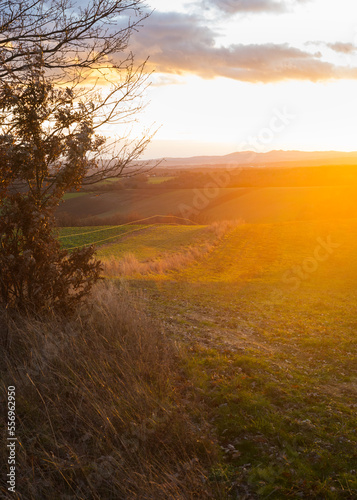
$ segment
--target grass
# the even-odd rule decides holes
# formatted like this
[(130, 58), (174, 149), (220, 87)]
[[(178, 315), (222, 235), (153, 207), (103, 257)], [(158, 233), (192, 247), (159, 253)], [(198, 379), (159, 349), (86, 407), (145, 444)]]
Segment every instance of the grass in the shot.
[[(324, 221), (239, 226), (210, 253), (199, 261), (159, 279), (132, 282), (133, 288), (144, 288), (152, 314), (165, 322), (167, 330), (184, 347), (186, 377), (192, 381), (206, 403), (205, 419), (213, 423), (219, 437), (223, 458), (216, 466), (215, 473), (226, 485), (231, 498), (245, 495), (249, 498), (324, 498), (328, 499), (355, 498), (357, 494), (357, 461), (356, 408), (357, 354), (355, 308), (357, 300), (357, 220), (332, 220)], [(297, 281), (298, 273), (312, 263), (315, 255), (327, 257)], [(331, 253), (316, 251), (320, 241), (334, 243)]]
[(75, 227), (64, 227), (59, 229), (59, 237), (64, 249), (78, 248), (79, 247), (95, 244), (98, 246), (105, 244), (116, 242), (118, 239), (123, 237), (127, 233), (146, 229), (146, 226), (140, 225), (121, 225), (119, 226), (97, 226)]
[(81, 192), (74, 192), (72, 193), (67, 193), (63, 196), (63, 200), (68, 200), (84, 196), (86, 196), (87, 193)]
[(178, 226), (161, 224), (149, 228), (145, 231), (131, 235), (126, 240), (108, 245), (99, 249), (98, 254), (99, 258), (120, 258), (127, 254), (131, 254), (140, 260), (146, 260), (158, 257), (164, 254), (177, 252), (182, 248), (196, 243), (209, 241), (210, 235), (207, 234), (205, 226), (188, 226), (180, 225)]
[(216, 221), (241, 219), (248, 223), (272, 223), (299, 220), (321, 220), (333, 218), (357, 218), (357, 212), (355, 200), (357, 192), (356, 185), (346, 186), (274, 187), (259, 188), (255, 187), (235, 188), (213, 188), (205, 187), (198, 189), (177, 189), (153, 185), (147, 188), (133, 189), (124, 189), (119, 192), (92, 193), (84, 196), (68, 199), (59, 207), (59, 212), (66, 212), (79, 218), (96, 217), (99, 224), (106, 224), (108, 218), (119, 217), (124, 218), (136, 213), (136, 220), (147, 216), (175, 214), (194, 219), (206, 224)]
[(98, 249), (97, 253), (99, 257), (103, 259), (112, 258), (120, 258), (129, 253), (134, 255), (140, 259), (147, 259), (174, 252), (181, 248), (194, 244), (199, 244), (208, 242), (214, 238), (214, 232), (207, 230), (206, 226), (201, 226), (197, 225), (193, 226), (158, 224), (153, 223), (148, 225), (128, 224), (117, 226), (101, 226), (69, 227), (61, 228), (59, 232), (59, 237), (64, 248), (69, 249), (88, 245), (95, 244)]
[(166, 177), (160, 176), (156, 176), (154, 177), (149, 177), (148, 182), (148, 184), (155, 185), (164, 183), (175, 178), (174, 176), (164, 176)]
[(356, 185), (349, 186), (278, 187), (256, 188), (247, 189), (239, 196), (235, 196), (232, 189), (232, 196), (221, 202), (219, 198), (212, 206), (207, 206), (205, 213), (207, 221), (236, 218), (240, 218), (249, 223), (272, 223), (299, 220), (312, 220), (338, 218), (357, 217), (356, 205), (354, 201), (357, 193)]
[[(241, 225), (130, 227), (139, 231), (127, 235), (105, 227), (105, 237), (120, 237), (120, 243), (110, 238), (97, 250), (101, 257), (123, 262), (112, 268), (114, 277), (72, 321), (28, 323), (24, 317), (12, 323), (6, 340), (10, 355), (1, 373), (2, 387), (14, 384), (19, 388), (18, 431), (21, 441), (19, 481), (27, 486), (23, 498), (46, 498), (46, 492), (62, 492), (72, 498), (124, 498), (325, 499), (352, 499), (357, 497), (357, 436), (356, 431), (357, 371), (356, 314), (357, 292), (357, 219), (330, 219)], [(72, 242), (94, 241), (99, 233), (82, 234), (97, 228), (65, 228), (61, 234), (72, 235)]]
[(162, 274), (170, 270), (179, 269), (190, 264), (212, 250), (224, 235), (235, 226), (235, 222), (217, 223), (210, 226), (193, 225), (195, 226), (156, 224), (146, 226), (140, 225), (125, 225), (113, 227), (108, 226), (92, 227), (78, 227), (60, 228), (60, 238), (64, 247), (69, 249), (96, 243), (98, 257), (104, 262), (104, 276), (119, 276), (140, 275), (158, 273)]
[[(177, 348), (166, 336), (160, 325), (150, 320), (138, 306), (137, 300), (124, 288), (118, 290), (107, 284), (97, 287), (89, 302), (72, 318), (31, 319), (18, 316), (11, 318), (2, 311), (3, 331), (8, 331), (1, 339), (4, 351), (0, 374), (2, 398), (6, 400), (6, 389), (10, 384), (16, 386), (16, 434), (18, 441), (16, 456), (16, 498), (26, 500), (87, 498), (94, 499), (141, 498), (170, 499), (223, 498), (221, 485), (208, 475), (216, 453), (213, 432), (199, 415), (200, 401), (181, 373)], [(14, 498), (3, 481), (0, 486), (2, 498)], [(1, 463), (7, 463), (7, 447), (1, 446)]]
[(146, 232), (118, 244), (109, 245), (104, 248), (98, 250), (98, 256), (103, 258), (104, 270), (104, 277), (127, 276), (125, 277), (153, 274), (164, 274), (170, 271), (178, 270), (189, 265), (198, 260), (210, 252), (218, 245), (222, 238), (236, 226), (237, 222), (217, 223), (210, 226), (158, 226), (150, 229)]

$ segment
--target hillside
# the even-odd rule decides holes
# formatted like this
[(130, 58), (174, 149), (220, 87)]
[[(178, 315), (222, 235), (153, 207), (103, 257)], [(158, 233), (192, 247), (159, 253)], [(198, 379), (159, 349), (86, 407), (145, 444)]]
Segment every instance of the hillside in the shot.
[[(63, 208), (113, 226), (61, 228), (61, 241), (69, 248), (91, 243), (97, 243), (97, 253), (104, 263), (103, 275), (117, 285), (124, 283), (137, 296), (150, 317), (162, 324), (166, 332), (179, 348), (183, 376), (195, 393), (200, 417), (212, 426), (210, 431), (220, 450), (210, 470), (210, 480), (223, 486), (222, 498), (266, 499), (301, 498), (340, 500), (356, 498), (357, 442), (356, 432), (357, 364), (356, 322), (357, 284), (357, 186), (354, 169), (341, 170), (340, 186), (329, 182), (339, 172), (335, 168), (315, 170), (311, 175), (298, 170), (267, 170), (265, 177), (258, 174), (258, 169), (243, 179), (256, 185), (241, 187), (216, 187), (214, 196), (207, 195), (207, 172), (156, 176), (149, 188), (147, 180), (135, 188), (84, 193), (67, 198)], [(183, 221), (172, 217), (153, 217), (172, 214), (192, 219)], [(190, 188), (174, 188), (175, 184), (192, 183)]]
[(57, 211), (57, 216), (60, 226), (116, 224), (139, 220), (157, 215), (172, 215), (189, 219), (205, 224), (216, 221), (240, 219), (248, 223), (263, 223), (283, 221), (327, 219), (331, 217), (348, 218), (357, 217), (357, 206), (355, 202), (357, 194), (357, 165), (338, 165), (279, 167), (275, 163), (264, 168), (257, 167), (228, 169), (220, 167), (211, 170), (208, 166), (192, 169), (166, 169), (160, 168), (143, 175), (127, 179), (109, 179), (97, 185), (86, 187), (81, 191), (68, 193)]
[(214, 192), (200, 188), (177, 189), (156, 187), (97, 193), (84, 193), (79, 196), (69, 197), (59, 208), (58, 215), (68, 214), (75, 219), (95, 218), (94, 221), (97, 225), (114, 223), (129, 220), (136, 220), (155, 215), (175, 215), (197, 220), (203, 223), (224, 220), (242, 219), (247, 222), (259, 223), (264, 222), (323, 219), (331, 217), (357, 217), (357, 185), (333, 187), (329, 186), (245, 188), (215, 188)]
[(212, 424), (222, 451), (211, 473), (213, 478), (225, 485), (227, 498), (295, 498), (336, 499), (356, 497), (357, 440), (355, 422), (357, 387), (356, 301), (357, 296), (357, 219), (330, 219), (252, 224), (200, 226), (141, 226), (136, 233), (124, 235), (135, 226), (123, 228), (71, 228), (61, 230), (61, 237), (78, 232), (86, 234), (90, 241), (98, 241), (98, 234), (119, 231), (118, 238), (99, 244), (98, 253), (106, 264), (104, 274), (116, 282), (124, 278), (131, 289), (139, 293), (142, 303), (152, 317), (163, 323), (166, 332), (180, 346), (185, 376), (195, 388), (204, 418)]
[[(143, 301), (152, 316), (164, 322), (165, 328), (186, 353), (185, 370), (205, 405), (205, 418), (214, 424), (222, 450), (221, 460), (215, 471), (215, 477), (229, 484), (231, 495), (249, 495), (245, 498), (354, 498), (357, 493), (355, 470), (357, 466), (355, 422), (356, 401), (357, 357), (355, 306), (357, 298), (357, 219), (332, 219), (323, 221), (305, 221), (284, 223), (241, 225), (225, 234), (207, 253), (179, 268), (130, 274), (126, 276), (133, 289), (144, 291)], [(160, 248), (153, 241), (150, 258), (146, 252), (149, 237), (135, 236), (131, 250), (136, 249), (137, 262), (163, 258)], [(200, 235), (205, 228), (190, 229), (187, 245), (195, 244), (192, 238)], [(113, 256), (117, 255), (117, 247), (113, 244)], [(109, 256), (111, 247), (107, 246), (105, 252)], [(170, 239), (177, 229), (172, 227)], [(162, 238), (167, 233), (163, 227)]]

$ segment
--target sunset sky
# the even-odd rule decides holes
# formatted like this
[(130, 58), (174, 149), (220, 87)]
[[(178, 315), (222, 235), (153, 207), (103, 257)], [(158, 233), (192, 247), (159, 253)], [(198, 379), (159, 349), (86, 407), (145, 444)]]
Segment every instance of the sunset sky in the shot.
[(275, 149), (326, 150), (357, 151), (357, 9), (355, 0), (200, 0), (189, 2), (182, 0), (150, 0), (149, 5), (155, 10), (139, 31), (132, 36), (130, 47), (138, 60), (150, 56), (148, 68), (155, 70), (147, 96), (150, 102), (140, 119), (141, 124), (161, 127), (146, 154), (146, 158), (166, 156), (186, 156), (206, 154), (225, 154), (241, 150), (267, 151)]

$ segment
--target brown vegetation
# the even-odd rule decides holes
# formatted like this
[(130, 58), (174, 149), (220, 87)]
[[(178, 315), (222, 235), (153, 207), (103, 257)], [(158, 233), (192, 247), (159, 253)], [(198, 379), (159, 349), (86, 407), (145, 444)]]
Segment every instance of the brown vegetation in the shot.
[[(89, 304), (81, 308), (73, 320), (53, 318), (42, 321), (20, 317), (4, 319), (2, 329), (6, 334), (2, 339), (6, 352), (1, 371), (1, 381), (3, 400), (8, 385), (16, 386), (16, 434), (19, 438), (17, 449), (17, 498), (29, 500), (62, 498), (111, 499), (127, 498), (160, 499), (223, 498), (208, 478), (208, 470), (216, 447), (207, 436), (209, 430), (202, 420), (202, 403), (181, 374), (178, 353), (159, 325), (152, 323), (125, 289), (117, 289), (112, 285), (104, 284), (96, 287)], [(6, 463), (6, 447), (2, 446), (0, 454), (2, 463)], [(1, 486), (1, 493), (7, 498), (6, 486)]]

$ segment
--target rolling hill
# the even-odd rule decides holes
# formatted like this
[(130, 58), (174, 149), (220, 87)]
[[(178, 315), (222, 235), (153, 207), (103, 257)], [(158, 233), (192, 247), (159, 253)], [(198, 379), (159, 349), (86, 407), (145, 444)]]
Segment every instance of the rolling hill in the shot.
[(164, 189), (160, 188), (140, 189), (132, 189), (95, 194), (91, 193), (81, 193), (81, 196), (69, 197), (59, 208), (57, 215), (69, 214), (73, 217), (84, 220), (88, 218), (94, 218), (93, 224), (111, 224), (121, 220), (138, 220), (142, 218), (157, 215), (175, 215), (196, 220), (203, 223), (210, 223), (215, 221), (239, 219), (254, 223), (282, 221), (324, 219), (332, 217), (339, 218), (350, 218), (357, 217), (357, 185), (333, 187), (329, 186), (245, 188), (215, 188), (214, 196), (207, 197), (205, 189)]
[(181, 167), (189, 168), (195, 166), (237, 165), (250, 165), (255, 166), (259, 165), (284, 164), (290, 163), (302, 166), (325, 165), (335, 164), (348, 165), (357, 165), (357, 152), (319, 151), (315, 152), (293, 151), (289, 151), (277, 150), (279, 151), (262, 152), (248, 151), (236, 152), (220, 156), (197, 156), (185, 158), (161, 158), (144, 162), (150, 165), (154, 165), (161, 161), (160, 167), (166, 168)]
[[(355, 470), (357, 465), (355, 416), (357, 391), (356, 303), (357, 299), (357, 219), (332, 219), (320, 221), (295, 221), (266, 224), (243, 224), (228, 232), (208, 252), (178, 268), (126, 275), (130, 287), (143, 293), (143, 300), (151, 315), (161, 320), (169, 333), (185, 354), (185, 375), (196, 390), (201, 410), (217, 435), (222, 451), (221, 458), (212, 474), (237, 496), (246, 495), (250, 498), (295, 498), (328, 499), (355, 498), (357, 491)], [(185, 252), (185, 235), (180, 228), (172, 227), (170, 233), (163, 227), (148, 230), (126, 241), (127, 249), (135, 252), (139, 261), (166, 259), (162, 254), (162, 241), (167, 237), (167, 250), (177, 230), (180, 242), (176, 251)], [(186, 248), (193, 245), (205, 229), (192, 227), (187, 233)], [(118, 247), (114, 244), (106, 247), (106, 255), (117, 256)], [(153, 237), (150, 256), (147, 248), (150, 244), (150, 233)]]

